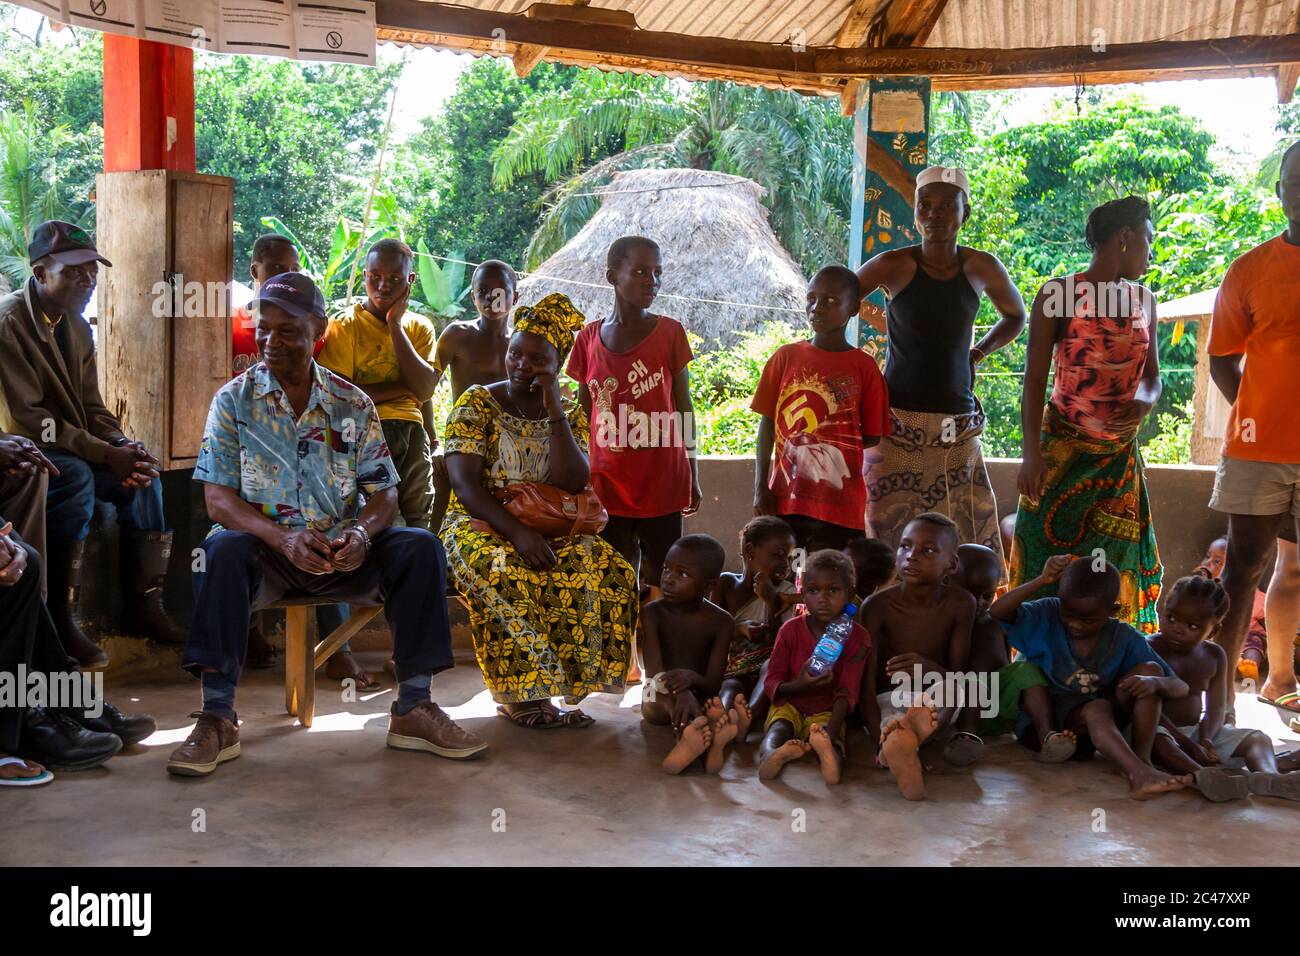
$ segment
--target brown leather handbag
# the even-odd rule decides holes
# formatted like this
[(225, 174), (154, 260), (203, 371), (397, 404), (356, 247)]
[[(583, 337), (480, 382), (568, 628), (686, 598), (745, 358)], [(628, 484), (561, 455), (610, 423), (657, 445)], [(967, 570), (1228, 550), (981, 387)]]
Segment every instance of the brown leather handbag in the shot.
[[(511, 484), (491, 492), (510, 514), (522, 523), (546, 537), (559, 537), (599, 533), (608, 523), (608, 513), (590, 485), (577, 494), (568, 493), (558, 486), (537, 482), (520, 482)], [(496, 533), (489, 523), (480, 519), (470, 519), (474, 530), (486, 533)]]

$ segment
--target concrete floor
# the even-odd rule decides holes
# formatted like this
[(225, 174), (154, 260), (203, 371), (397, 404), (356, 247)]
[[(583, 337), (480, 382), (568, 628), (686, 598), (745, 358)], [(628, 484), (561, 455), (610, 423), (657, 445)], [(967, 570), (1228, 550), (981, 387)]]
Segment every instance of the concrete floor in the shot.
[[(1009, 737), (992, 745), (984, 760), (966, 772), (939, 766), (929, 777), (929, 801), (912, 805), (900, 798), (889, 774), (867, 767), (863, 745), (839, 788), (825, 787), (811, 758), (790, 767), (776, 784), (761, 784), (754, 773), (753, 746), (731, 755), (720, 778), (694, 773), (671, 779), (657, 769), (672, 735), (640, 724), (635, 688), (625, 699), (599, 694), (583, 707), (599, 722), (585, 731), (528, 732), (497, 717), (471, 659), (435, 680), (435, 697), (492, 746), (485, 758), (465, 764), (385, 748), (385, 714), (394, 694), (391, 689), (345, 705), (329, 681), (318, 684), (316, 722), (306, 732), (284, 713), (279, 672), (252, 672), (240, 690), (243, 755), (207, 779), (173, 779), (163, 771), (167, 754), (187, 734), (198, 699), (197, 685), (174, 672), (109, 677), (108, 697), (124, 709), (149, 712), (158, 719), (159, 733), (93, 772), (62, 774), (48, 787), (0, 792), (0, 863), (8, 865), (284, 865), (573, 864), (1232, 865), (1280, 863), (1278, 838), (1295, 831), (1300, 805), (1262, 798), (1216, 806), (1187, 791), (1140, 804), (1127, 798), (1124, 780), (1102, 760), (1056, 767), (1038, 766)], [(1277, 712), (1242, 695), (1238, 704), (1242, 724), (1262, 727), (1285, 747), (1298, 742)], [(377, 672), (384, 655), (368, 652), (361, 660)], [(207, 832), (195, 832), (201, 815)]]

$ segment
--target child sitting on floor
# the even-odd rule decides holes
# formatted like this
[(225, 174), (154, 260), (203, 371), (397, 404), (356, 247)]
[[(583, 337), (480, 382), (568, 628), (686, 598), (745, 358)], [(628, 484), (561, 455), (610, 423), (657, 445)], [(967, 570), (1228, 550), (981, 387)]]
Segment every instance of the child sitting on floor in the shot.
[(853, 561), (856, 575), (857, 604), (860, 608), (872, 594), (893, 582), (896, 569), (895, 552), (885, 540), (863, 536), (850, 540), (842, 550)]
[(798, 598), (794, 585), (789, 579), (791, 553), (795, 547), (794, 533), (785, 521), (774, 516), (760, 516), (749, 521), (741, 531), (742, 574), (722, 573), (711, 599), (733, 615), (734, 626), (724, 678), (719, 695), (724, 710), (749, 708), (754, 723), (763, 725), (769, 702), (762, 692), (761, 670), (769, 658), (777, 630), (792, 615), (791, 607)]
[[(1237, 667), (1237, 678), (1244, 681), (1253, 681), (1257, 687), (1261, 685), (1268, 672), (1267, 635), (1267, 592), (1261, 588), (1256, 588), (1250, 621)], [(1211, 578), (1218, 580), (1221, 576), (1226, 559), (1228, 542), (1226, 537), (1219, 537), (1212, 541), (1194, 574), (1204, 571)], [(1300, 671), (1300, 629), (1298, 627), (1293, 644), (1294, 666)], [(1285, 546), (1280, 542), (1288, 541), (1285, 524), (1279, 537), (1279, 550)]]
[[(1161, 618), (1162, 630), (1150, 639), (1151, 646), (1189, 687), (1188, 696), (1165, 703), (1152, 754), (1157, 765), (1176, 774), (1193, 774), (1197, 788), (1210, 800), (1239, 799), (1253, 793), (1300, 801), (1300, 755), (1292, 754), (1276, 757), (1271, 739), (1259, 730), (1239, 728), (1223, 723), (1232, 689), (1225, 652), (1212, 640), (1228, 610), (1228, 596), (1220, 584), (1204, 574), (1180, 578), (1169, 591)], [(1220, 764), (1238, 757), (1251, 772), (1248, 777), (1223, 770)]]
[(867, 631), (854, 621), (835, 665), (815, 676), (809, 671), (814, 652), (828, 626), (841, 617), (855, 590), (853, 563), (841, 552), (827, 549), (812, 553), (806, 560), (803, 577), (803, 598), (807, 613), (786, 622), (778, 633), (765, 680), (765, 692), (772, 701), (760, 754), (759, 777), (773, 780), (790, 761), (802, 758), (811, 750), (817, 754), (823, 779), (828, 785), (840, 782), (844, 761), (844, 721), (855, 706), (871, 644)]
[[(933, 684), (938, 677), (966, 670), (976, 603), (974, 597), (945, 580), (957, 571), (958, 528), (952, 520), (940, 513), (926, 512), (912, 519), (903, 530), (898, 549), (898, 583), (870, 597), (859, 617), (873, 639), (873, 655), (864, 675), (860, 712), (867, 732), (877, 744), (877, 766), (890, 768), (907, 799), (925, 799), (918, 748), (937, 730), (951, 728), (962, 702), (944, 692), (945, 683)], [(983, 743), (968, 731), (949, 735), (943, 752), (946, 761), (966, 766), (979, 756)]]
[[(1038, 691), (1040, 704), (1042, 687), (1026, 689), (1017, 733), (1022, 744), (1036, 752), (1047, 742), (1042, 730), (1068, 730), (1077, 743), (1073, 756), (1080, 759), (1098, 751), (1115, 763), (1129, 780), (1132, 797), (1140, 800), (1182, 788), (1192, 782), (1191, 775), (1173, 776), (1152, 766), (1152, 751), (1163, 700), (1185, 697), (1189, 690), (1135, 628), (1116, 619), (1121, 575), (1108, 561), (1094, 571), (1093, 559), (1057, 555), (1047, 560), (1042, 574), (1000, 597), (989, 612), (1007, 627), (1008, 642), (1040, 670), (1046, 681), (1051, 721), (1030, 718), (1031, 694)], [(1058, 597), (1029, 600), (1035, 593), (1059, 580)], [(1132, 723), (1131, 746), (1120, 731)]]
[[(984, 545), (968, 543), (958, 546), (958, 570), (951, 580), (970, 594), (977, 601), (972, 628), (968, 668), (986, 688), (997, 690), (1001, 678), (995, 682), (992, 678), (1010, 663), (1005, 634), (1001, 626), (989, 613), (989, 609), (999, 590), (1004, 569), (1002, 558), (996, 552)], [(981, 713), (978, 707), (968, 706), (963, 708), (957, 719), (957, 726), (960, 732), (978, 740), (981, 727)]]
[(707, 751), (706, 769), (713, 774), (721, 769), (726, 747), (748, 726), (749, 716), (742, 703), (739, 708), (725, 710), (716, 696), (722, 677), (733, 629), (732, 616), (706, 598), (717, 582), (725, 562), (725, 549), (709, 535), (694, 534), (681, 537), (666, 553), (660, 580), (662, 597), (646, 604), (642, 611), (645, 673), (652, 676), (643, 683), (642, 719), (654, 724), (671, 724), (679, 741), (663, 762), (663, 770), (676, 775)]

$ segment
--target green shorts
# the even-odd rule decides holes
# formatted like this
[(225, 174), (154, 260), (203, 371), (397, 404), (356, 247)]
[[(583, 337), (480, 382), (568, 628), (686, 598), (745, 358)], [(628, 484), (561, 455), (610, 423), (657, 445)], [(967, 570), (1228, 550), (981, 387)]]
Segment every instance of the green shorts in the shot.
[(381, 420), (384, 437), (398, 474), (399, 482), (397, 489), (399, 513), (407, 526), (429, 530), (433, 500), (431, 459), (427, 433), (422, 423), (405, 420)]
[(980, 737), (993, 736), (1014, 732), (1020, 717), (1020, 699), (1025, 689), (1040, 686), (1047, 686), (1048, 682), (1041, 669), (1031, 662), (1021, 659), (1010, 663), (998, 671), (998, 711), (995, 716), (980, 719), (979, 732)]

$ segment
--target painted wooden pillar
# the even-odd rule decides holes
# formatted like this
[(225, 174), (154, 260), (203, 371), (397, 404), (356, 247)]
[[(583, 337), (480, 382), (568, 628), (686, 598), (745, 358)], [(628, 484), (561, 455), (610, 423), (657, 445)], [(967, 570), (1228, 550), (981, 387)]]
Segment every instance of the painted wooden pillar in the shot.
[[(894, 247), (917, 243), (913, 212), (916, 175), (927, 166), (931, 89), (929, 77), (900, 77), (879, 77), (857, 83), (854, 105), (854, 152), (852, 218), (849, 264), (854, 269), (878, 253)], [(876, 290), (864, 307), (863, 320), (849, 329), (850, 341), (855, 340), (875, 355), (883, 357), (884, 337), (871, 326), (884, 324), (884, 296)]]
[(103, 38), (104, 102), (104, 171), (108, 173), (157, 169), (195, 173), (195, 115), (193, 49), (106, 33)]

